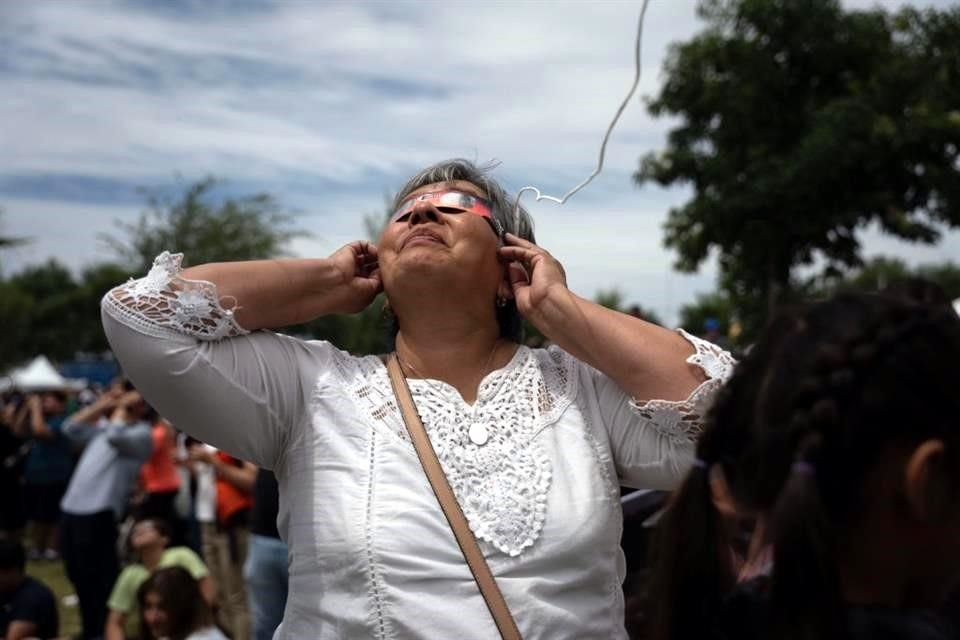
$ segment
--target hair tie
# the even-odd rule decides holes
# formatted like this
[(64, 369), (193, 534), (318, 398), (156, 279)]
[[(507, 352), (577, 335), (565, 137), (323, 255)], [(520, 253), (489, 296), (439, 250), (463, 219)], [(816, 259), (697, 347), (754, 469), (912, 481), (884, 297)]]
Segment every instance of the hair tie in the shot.
[(809, 462), (803, 461), (795, 461), (791, 467), (791, 472), (806, 476), (813, 476), (816, 472), (815, 466)]

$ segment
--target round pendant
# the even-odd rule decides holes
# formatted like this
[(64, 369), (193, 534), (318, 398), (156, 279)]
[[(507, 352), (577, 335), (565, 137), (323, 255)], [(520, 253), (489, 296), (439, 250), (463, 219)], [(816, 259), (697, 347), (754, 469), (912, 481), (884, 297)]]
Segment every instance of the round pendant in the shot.
[(486, 444), (489, 439), (489, 435), (487, 427), (482, 424), (472, 424), (469, 429), (469, 438), (475, 445), (480, 446)]

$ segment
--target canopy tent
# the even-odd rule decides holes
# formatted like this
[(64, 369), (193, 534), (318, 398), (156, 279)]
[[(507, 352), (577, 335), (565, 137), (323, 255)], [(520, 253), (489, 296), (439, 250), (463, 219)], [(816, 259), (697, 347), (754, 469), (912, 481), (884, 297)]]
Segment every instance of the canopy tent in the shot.
[(0, 379), (0, 391), (15, 390), (26, 392), (82, 390), (86, 385), (86, 381), (66, 378), (59, 373), (45, 356), (41, 355), (33, 359), (30, 363), (23, 367), (15, 369), (6, 376)]

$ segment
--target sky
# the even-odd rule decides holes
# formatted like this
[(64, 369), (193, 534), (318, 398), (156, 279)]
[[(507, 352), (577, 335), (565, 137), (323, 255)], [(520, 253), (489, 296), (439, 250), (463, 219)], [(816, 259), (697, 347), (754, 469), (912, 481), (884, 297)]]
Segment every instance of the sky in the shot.
[[(364, 234), (363, 216), (383, 210), (384, 197), (419, 168), (450, 156), (502, 163), (494, 173), (511, 191), (530, 184), (559, 197), (595, 169), (601, 138), (634, 77), (633, 48), (641, 1), (445, 1), (335, 2), (227, 0), (37, 2), (12, 0), (0, 6), (0, 235), (30, 237), (31, 243), (3, 253), (5, 274), (54, 257), (74, 269), (113, 257), (98, 238), (144, 211), (142, 189), (168, 189), (212, 174), (225, 179), (228, 193), (270, 192), (299, 214), (298, 225), (312, 234), (290, 246), (296, 256), (321, 257)], [(662, 148), (672, 121), (650, 117), (641, 99), (657, 93), (667, 46), (699, 31), (694, 0), (652, 0), (645, 19), (641, 89), (626, 109), (609, 143), (604, 172), (563, 206), (525, 201), (535, 218), (538, 242), (564, 263), (571, 289), (585, 297), (613, 288), (672, 323), (680, 306), (715, 288), (716, 266), (710, 261), (695, 275), (672, 271), (673, 255), (661, 244), (667, 211), (690, 197), (686, 189), (637, 188), (630, 179), (641, 154)], [(935, 247), (910, 246), (869, 231), (864, 235), (864, 255), (898, 255), (914, 265), (960, 257), (960, 233), (950, 233)], [(847, 8), (898, 7), (903, 3), (847, 1)], [(912, 1), (915, 6), (947, 7), (949, 0)]]

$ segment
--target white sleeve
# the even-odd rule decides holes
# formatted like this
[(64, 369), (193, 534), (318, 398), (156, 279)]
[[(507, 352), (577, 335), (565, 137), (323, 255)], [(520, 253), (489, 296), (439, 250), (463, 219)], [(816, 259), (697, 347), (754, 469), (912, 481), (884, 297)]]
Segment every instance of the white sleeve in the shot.
[(620, 482), (626, 486), (649, 489), (673, 489), (679, 482), (693, 461), (696, 442), (703, 430), (704, 417), (717, 392), (732, 371), (735, 361), (730, 353), (713, 344), (679, 330), (683, 337), (692, 343), (696, 351), (686, 361), (701, 368), (708, 379), (702, 383), (683, 401), (671, 401), (655, 399), (640, 401), (631, 398), (610, 378), (594, 370), (590, 376), (596, 395), (602, 422), (608, 438)]
[(178, 428), (241, 459), (273, 470), (280, 462), (293, 428), (303, 422), (314, 382), (328, 360), (332, 346), (325, 343), (310, 343), (266, 331), (248, 333), (234, 321), (232, 313), (224, 308), (212, 283), (186, 280), (179, 276), (181, 255), (159, 255), (147, 277), (131, 281), (108, 292), (102, 302), (103, 328), (123, 371), (155, 409)]

